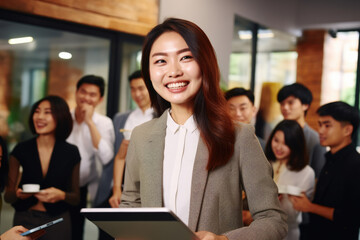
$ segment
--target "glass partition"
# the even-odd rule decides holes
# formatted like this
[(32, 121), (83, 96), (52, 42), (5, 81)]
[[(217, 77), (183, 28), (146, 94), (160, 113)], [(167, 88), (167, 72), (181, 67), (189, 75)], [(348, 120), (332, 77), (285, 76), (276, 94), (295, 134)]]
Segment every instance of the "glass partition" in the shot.
[[(290, 35), (276, 30), (267, 28), (235, 15), (234, 25), (234, 29), (232, 45), (232, 52), (230, 56), (230, 63), (228, 88), (239, 87), (243, 87), (247, 89), (251, 89), (251, 72), (255, 67), (254, 75), (254, 92), (255, 96), (260, 96), (263, 83), (271, 82), (276, 83), (280, 83), (280, 85), (290, 84), (296, 81), (296, 63), (297, 59), (296, 46), (296, 37)], [(256, 56), (256, 60), (252, 65), (252, 56)], [(257, 99), (256, 105), (260, 104), (260, 99)], [(256, 52), (251, 52), (256, 48)], [(253, 39), (256, 33), (256, 39)], [(256, 43), (256, 47), (252, 46)]]
[[(108, 84), (110, 51), (110, 40), (103, 38), (31, 25), (13, 22), (4, 20), (0, 20), (0, 97), (0, 135), (6, 136), (10, 145), (12, 145), (31, 136), (31, 134), (28, 129), (28, 117), (30, 109), (33, 103), (43, 97), (50, 94), (62, 96), (68, 103), (71, 109), (75, 107), (75, 99), (76, 83), (81, 76), (91, 74), (102, 76)], [(106, 101), (103, 101), (96, 110), (102, 114), (106, 114)], [(106, 91), (104, 100), (108, 97)]]

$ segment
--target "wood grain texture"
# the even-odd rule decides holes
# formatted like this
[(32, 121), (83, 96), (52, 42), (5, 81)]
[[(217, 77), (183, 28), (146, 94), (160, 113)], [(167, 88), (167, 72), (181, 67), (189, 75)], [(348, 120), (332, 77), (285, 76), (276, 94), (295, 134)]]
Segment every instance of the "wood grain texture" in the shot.
[(8, 9), (48, 17), (97, 27), (119, 31), (143, 36), (147, 34), (149, 30), (155, 26), (158, 20), (159, 2), (158, 0), (76, 0), (13, 0), (11, 1), (0, 1), (0, 8)]

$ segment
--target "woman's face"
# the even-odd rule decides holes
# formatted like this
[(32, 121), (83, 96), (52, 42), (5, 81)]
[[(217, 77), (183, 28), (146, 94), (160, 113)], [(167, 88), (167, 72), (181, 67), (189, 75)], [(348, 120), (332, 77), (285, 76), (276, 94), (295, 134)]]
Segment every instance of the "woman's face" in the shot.
[(164, 99), (171, 103), (172, 107), (177, 106), (187, 107), (192, 109), (194, 98), (200, 89), (202, 82), (202, 74), (199, 65), (195, 60), (188, 46), (183, 38), (177, 32), (165, 32), (156, 39), (152, 46), (149, 58), (149, 68), (151, 81), (156, 92)]
[(283, 131), (277, 130), (279, 131), (276, 131), (271, 141), (271, 146), (275, 156), (277, 160), (288, 160), (288, 159), (290, 156), (291, 151), (289, 147), (286, 145), (285, 141), (285, 137)]
[(35, 111), (33, 115), (33, 121), (35, 128), (37, 134), (41, 135), (54, 134), (55, 132), (56, 127), (56, 123), (54, 119), (52, 114), (51, 105), (49, 101), (42, 101), (38, 106)]

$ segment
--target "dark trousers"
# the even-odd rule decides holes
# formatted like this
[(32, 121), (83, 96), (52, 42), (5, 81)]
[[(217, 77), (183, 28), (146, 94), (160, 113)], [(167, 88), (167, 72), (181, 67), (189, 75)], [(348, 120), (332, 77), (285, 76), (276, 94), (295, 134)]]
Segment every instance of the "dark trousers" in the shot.
[(37, 240), (71, 240), (71, 223), (69, 211), (58, 215), (50, 215), (46, 212), (39, 211), (33, 210), (29, 210), (27, 211), (16, 211), (14, 216), (14, 220), (13, 222), (14, 226), (21, 225), (29, 229), (31, 229), (55, 220), (59, 218), (63, 218), (63, 221), (49, 227), (45, 229), (45, 234)]
[(72, 239), (75, 240), (83, 240), (84, 230), (85, 217), (82, 215), (80, 213), (81, 208), (86, 208), (87, 204), (87, 195), (88, 191), (87, 189), (87, 185), (83, 187), (80, 187), (80, 201), (79, 205), (70, 207), (70, 213), (72, 225)]

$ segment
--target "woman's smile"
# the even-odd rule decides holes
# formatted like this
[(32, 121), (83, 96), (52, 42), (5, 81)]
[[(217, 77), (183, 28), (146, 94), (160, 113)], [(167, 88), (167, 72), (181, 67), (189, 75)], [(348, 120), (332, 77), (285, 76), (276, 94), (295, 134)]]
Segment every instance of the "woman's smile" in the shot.
[(192, 109), (193, 105), (193, 101), (202, 84), (202, 74), (200, 68), (188, 46), (184, 39), (178, 33), (172, 32), (166, 32), (160, 36), (155, 41), (152, 47), (149, 60), (150, 64), (149, 68), (151, 81), (156, 92), (167, 101), (171, 103), (172, 107), (180, 106)]

